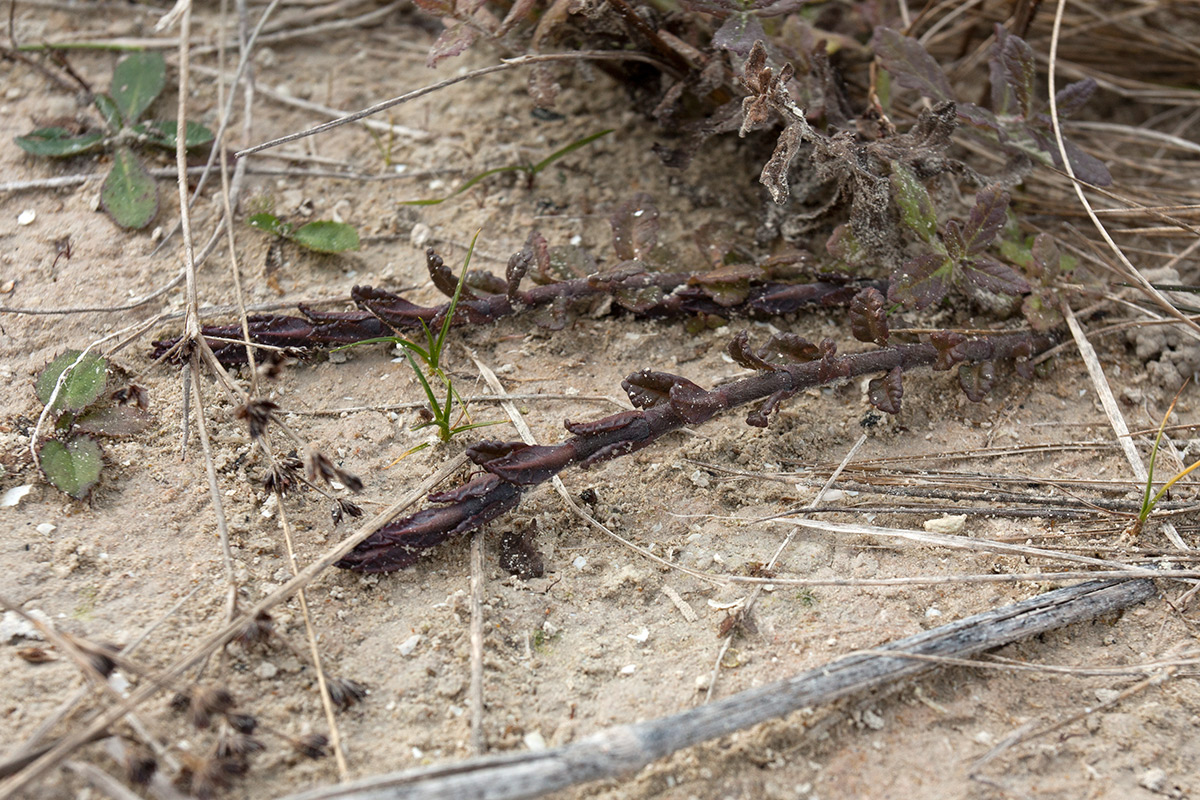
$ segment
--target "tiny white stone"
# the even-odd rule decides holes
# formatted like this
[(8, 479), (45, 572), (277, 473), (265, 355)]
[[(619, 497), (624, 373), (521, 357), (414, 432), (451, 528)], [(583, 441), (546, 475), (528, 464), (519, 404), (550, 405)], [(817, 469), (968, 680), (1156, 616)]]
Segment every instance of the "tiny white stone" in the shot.
[(543, 751), (548, 749), (547, 742), (541, 733), (536, 730), (526, 734), (523, 738), (525, 746), (531, 751)]
[(270, 679), (275, 677), (278, 673), (278, 667), (268, 661), (264, 661), (255, 671), (256, 676), (262, 679)]
[(572, 563), (575, 568), (579, 570), (583, 570), (587, 565), (587, 559), (582, 556), (577, 556)]
[(26, 209), (18, 214), (17, 221), (18, 225), (25, 226), (32, 224), (36, 218), (36, 211), (32, 209)]
[(620, 670), (620, 674), (628, 676), (634, 674), (637, 669), (637, 664), (628, 664), (630, 665), (623, 666)]
[(414, 746), (411, 750), (413, 759), (421, 759), (424, 755), (422, 750), (419, 748)]
[(396, 647), (401, 655), (406, 657), (412, 654), (421, 640), (421, 636), (418, 634), (414, 634)]
[(44, 535), (48, 535), (56, 530), (56, 526), (51, 523), (41, 523), (36, 528), (37, 532)]
[(942, 612), (935, 607), (929, 607), (925, 613), (925, 618), (934, 618), (942, 616)]
[(707, 691), (710, 685), (710, 674), (703, 674), (696, 677), (694, 683), (696, 691)]
[(628, 638), (638, 643), (645, 643), (648, 639), (650, 634), (648, 628), (643, 627), (635, 633), (628, 635)]
[(0, 499), (0, 507), (14, 507), (28, 494), (32, 491), (33, 486), (29, 484), (13, 487), (4, 492)]
[(939, 518), (928, 520), (922, 524), (926, 531), (948, 535), (955, 535), (960, 534), (965, 530), (966, 515), (946, 515)]

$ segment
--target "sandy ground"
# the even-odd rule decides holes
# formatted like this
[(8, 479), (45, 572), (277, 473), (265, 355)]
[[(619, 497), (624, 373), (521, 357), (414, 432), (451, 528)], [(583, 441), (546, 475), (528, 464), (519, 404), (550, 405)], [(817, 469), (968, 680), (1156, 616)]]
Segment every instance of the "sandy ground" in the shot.
[[(425, 142), (397, 136), (388, 160), (363, 128), (347, 127), (284, 149), (399, 177), (377, 182), (251, 175), (243, 208), (267, 202), (292, 219), (340, 217), (365, 234), (362, 250), (339, 258), (287, 248), (273, 289), (266, 279), (267, 237), (238, 223), (237, 249), (250, 303), (346, 297), (356, 283), (408, 289), (415, 301), (436, 302), (417, 243), (428, 239), (457, 267), (473, 231), (482, 229), (476, 264), (497, 273), (534, 226), (555, 245), (573, 241), (611, 265), (609, 212), (636, 190), (652, 193), (662, 212), (663, 240), (686, 260), (698, 257), (689, 234), (705, 220), (728, 219), (752, 246), (762, 200), (755, 146), (727, 137), (682, 172), (663, 169), (650, 148), (660, 137), (605, 77), (566, 79), (556, 120), (532, 117), (522, 74), (510, 72), (465, 83), (393, 111), (392, 122), (433, 133)], [(1200, 692), (1187, 676), (1163, 682), (998, 755), (970, 778), (976, 760), (1018, 730), (1035, 730), (1112, 699), (1138, 678), (954, 668), (875, 696), (803, 713), (683, 752), (619, 783), (586, 785), (563, 796), (696, 798), (1107, 797), (1194, 796), (1200, 789)], [(602, 468), (563, 476), (571, 492), (596, 491), (598, 518), (669, 561), (716, 573), (743, 573), (769, 558), (792, 528), (753, 520), (805, 503), (863, 433), (855, 464), (887, 457), (895, 470), (959, 471), (964, 493), (988, 488), (988, 476), (1020, 477), (1031, 492), (1086, 479), (1112, 483), (1069, 489), (1085, 497), (1132, 498), (1137, 494), (1077, 354), (1067, 350), (1049, 378), (1030, 384), (1006, 372), (987, 402), (970, 405), (945, 373), (909, 377), (901, 415), (876, 422), (858, 383), (798, 396), (764, 432), (730, 414)], [(46, 615), (59, 629), (105, 642), (131, 643), (191, 591), (191, 598), (157, 627), (135, 654), (148, 669), (161, 668), (222, 624), (227, 588), (200, 448), (194, 437), (180, 460), (181, 383), (177, 369), (152, 365), (145, 336), (112, 357), (148, 391), (156, 424), (134, 439), (104, 441), (105, 475), (87, 502), (75, 502), (44, 483), (29, 459), (36, 374), (57, 354), (184, 304), (178, 288), (132, 312), (0, 316), (0, 489), (33, 484), (19, 506), (0, 509), (2, 594)], [(565, 743), (609, 725), (671, 714), (702, 702), (720, 649), (719, 625), (744, 590), (722, 589), (648, 561), (585, 525), (547, 488), (490, 528), (485, 547), (484, 733), (491, 753)], [(465, 539), (447, 544), (406, 572), (366, 577), (333, 569), (307, 595), (326, 671), (369, 686), (369, 697), (337, 718), (351, 777), (469, 757), (469, 548)], [(486, 391), (461, 344), (498, 372), (510, 393), (547, 396), (518, 403), (540, 442), (560, 440), (563, 419), (592, 419), (615, 411), (621, 377), (643, 367), (681, 373), (705, 386), (743, 373), (721, 350), (738, 327), (764, 338), (769, 326), (753, 324), (691, 334), (680, 323), (584, 316), (552, 335), (518, 316), (486, 330), (455, 332), (450, 364), (461, 391)], [(756, 605), (756, 632), (735, 638), (717, 674), (716, 697), (760, 685), (835, 658), (1052, 588), (1044, 582), (929, 586), (773, 587)], [(0, 194), (0, 282), (16, 281), (0, 304), (23, 308), (108, 307), (154, 290), (177, 274), (177, 247), (155, 255), (152, 235), (121, 232), (97, 209), (98, 179), (78, 187)], [(269, 389), (295, 429), (365, 481), (361, 505), (378, 511), (462, 448), (456, 441), (391, 463), (426, 435), (409, 431), (416, 415), (375, 409), (420, 397), (408, 368), (377, 347), (288, 366)], [(273, 45), (257, 57), (258, 80), (267, 87), (338, 108), (355, 109), (431, 81), (421, 53), (430, 36), (399, 16), (365, 33)], [(242, 603), (261, 597), (291, 576), (277, 509), (258, 486), (263, 466), (231, 404), (207, 378), (203, 387)], [(1161, 660), (1192, 645), (1191, 611), (1160, 602), (1006, 648), (1001, 655), (1038, 664), (1115, 667)], [(1016, 558), (952, 552), (800, 531), (783, 555), (777, 574), (822, 579), (1031, 571), (1039, 567)], [(201, 679), (230, 687), (242, 709), (291, 736), (326, 729), (313, 668), (278, 641), (229, 649)], [(6, 637), (0, 644), (0, 753), (23, 741), (82, 681), (68, 658), (29, 664), (17, 652), (38, 642)], [(0, 104), (0, 176), (18, 181), (104, 169), (93, 157), (50, 164), (23, 154), (10, 141), (44, 119), (85, 111), (27, 67), (8, 68)], [(1106, 515), (1061, 522), (996, 514), (967, 516), (967, 533), (1113, 556), (1123, 521)], [(271, 737), (228, 797), (267, 797), (338, 778), (333, 759), (307, 762)], [(414, 209), (396, 201), (436, 195), (484, 168), (528, 161), (607, 126), (616, 132), (543, 173), (533, 188), (501, 176), (442, 206)], [(1134, 428), (1152, 426), (1166, 402), (1123, 341), (1100, 339), (1101, 356)], [(827, 502), (847, 509), (824, 518), (917, 528), (953, 508), (944, 502), (844, 493)], [(136, 35), (153, 17), (19, 8), (16, 18), (27, 40), (72, 26), (97, 36)], [(327, 502), (309, 493), (286, 501), (301, 564), (328, 549), (348, 527), (332, 527)], [(208, 750), (214, 737), (170, 711), (166, 692), (139, 710), (142, 721), (179, 759)], [(499, 567), (499, 534), (534, 525), (547, 574), (525, 582)], [(251, 134), (234, 133), (234, 145), (249, 144), (323, 120), (259, 96)], [(202, 303), (233, 302), (228, 254), (221, 249), (202, 268)], [(776, 328), (852, 343), (835, 312), (776, 321)], [(46, 777), (30, 797), (95, 797), (79, 777), (64, 771)], [(275, 627), (302, 653), (308, 648), (298, 604), (294, 600), (274, 612)], [(79, 52), (71, 64), (102, 87), (114, 62), (111, 54)], [(215, 119), (215, 86), (201, 74), (191, 103), (204, 122)], [(212, 194), (195, 207), (198, 235), (207, 237), (220, 207)], [(444, 64), (438, 75), (492, 62), (484, 51)], [(163, 181), (160, 226), (178, 216), (173, 187)], [(98, 744), (77, 757), (120, 774)], [(54, 732), (77, 728), (96, 705), (89, 701)], [(951, 462), (926, 457), (950, 451), (977, 451), (979, 457)], [(70, 235), (72, 257), (55, 263), (55, 241)], [(1043, 444), (1064, 446), (1006, 456), (999, 448)], [(1138, 546), (1156, 551), (1169, 545), (1152, 529)], [(323, 165), (263, 158), (260, 166), (310, 168)], [(923, 513), (890, 513), (900, 503), (930, 503)], [(499, 408), (480, 402), (477, 418), (502, 419)], [(1187, 395), (1176, 410), (1184, 423), (1195, 417)], [(507, 427), (484, 434), (515, 439)]]

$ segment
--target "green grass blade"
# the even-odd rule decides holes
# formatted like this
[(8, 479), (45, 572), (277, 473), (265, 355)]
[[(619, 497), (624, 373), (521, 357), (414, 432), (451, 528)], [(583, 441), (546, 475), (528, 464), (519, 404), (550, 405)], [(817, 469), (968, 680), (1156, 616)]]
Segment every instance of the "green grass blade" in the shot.
[(531, 169), (532, 174), (536, 175), (556, 161), (565, 156), (613, 132), (614, 129), (605, 129), (576, 141), (554, 152), (541, 161), (534, 165)]
[(434, 356), (439, 359), (447, 335), (468, 274), (469, 266), (477, 240), (482, 230), (477, 230), (468, 249), (460, 277), (455, 292), (447, 309), (436, 343), (436, 347), (430, 349)]
[(452, 193), (443, 197), (408, 201), (401, 201), (399, 205), (420, 206), (430, 206), (443, 203), (465, 192), (481, 181), (493, 175), (507, 172), (522, 171), (529, 171), (529, 167), (517, 165), (510, 165), (487, 170), (474, 176), (461, 185)]

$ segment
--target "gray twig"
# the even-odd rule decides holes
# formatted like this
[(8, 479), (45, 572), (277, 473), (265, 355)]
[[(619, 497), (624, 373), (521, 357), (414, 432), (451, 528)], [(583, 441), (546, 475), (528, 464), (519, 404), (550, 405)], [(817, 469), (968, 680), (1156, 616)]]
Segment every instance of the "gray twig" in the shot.
[(1157, 590), (1151, 579), (1123, 581), (1089, 581), (992, 610), (897, 641), (868, 653), (852, 654), (815, 669), (702, 706), (655, 720), (612, 727), (576, 742), (546, 751), (471, 759), (466, 762), (394, 773), (288, 796), (285, 800), (368, 800), (453, 798), (457, 800), (534, 798), (578, 784), (626, 775), (680, 749), (744, 729), (803, 708), (823, 704), (929, 670), (932, 663), (905, 656), (966, 656), (1123, 609), (1153, 597)]

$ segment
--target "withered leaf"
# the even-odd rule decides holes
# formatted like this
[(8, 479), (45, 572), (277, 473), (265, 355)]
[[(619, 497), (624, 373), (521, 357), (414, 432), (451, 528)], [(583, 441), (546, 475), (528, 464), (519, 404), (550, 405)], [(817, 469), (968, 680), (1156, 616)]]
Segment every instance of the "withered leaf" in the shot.
[(858, 341), (872, 342), (880, 346), (886, 346), (889, 336), (889, 331), (885, 306), (886, 301), (882, 293), (877, 288), (869, 287), (856, 294), (849, 307), (849, 321), (852, 334)]
[(868, 386), (868, 397), (870, 402), (875, 408), (890, 414), (896, 414), (900, 412), (903, 393), (902, 378), (902, 371), (901, 367), (895, 367), (887, 373), (886, 377), (870, 379)]
[(991, 390), (994, 382), (994, 367), (992, 362), (985, 361), (979, 364), (971, 365), (963, 364), (959, 366), (958, 375), (960, 385), (969, 400), (973, 402), (981, 402)]
[(632, 198), (619, 206), (609, 218), (613, 233), (613, 249), (619, 257), (626, 260), (642, 260), (649, 257), (657, 241), (659, 224), (658, 219), (659, 213), (648, 193), (638, 193)]

